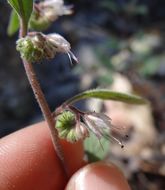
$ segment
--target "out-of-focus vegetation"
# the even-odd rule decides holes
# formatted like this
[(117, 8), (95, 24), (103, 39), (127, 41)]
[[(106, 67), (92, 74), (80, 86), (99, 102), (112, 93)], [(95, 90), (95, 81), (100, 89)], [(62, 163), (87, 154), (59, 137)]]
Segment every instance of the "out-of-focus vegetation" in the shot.
[[(130, 107), (112, 103), (106, 103), (103, 105), (99, 102), (88, 102), (88, 106), (92, 109), (97, 109), (106, 111), (112, 119), (112, 122), (118, 126), (125, 126), (129, 135), (129, 139), (125, 142), (126, 146), (124, 151), (114, 145), (111, 145), (109, 155), (105, 156), (105, 159), (112, 160), (118, 164), (123, 169), (124, 173), (128, 176), (132, 189), (151, 190), (160, 190), (165, 188), (164, 185), (165, 170), (164, 159), (165, 151), (164, 153), (165, 102), (164, 94), (165, 92), (165, 48), (164, 44), (165, 40), (164, 35), (165, 23), (164, 25), (165, 14), (164, 10), (165, 6), (165, 2), (161, 1), (125, 0), (81, 1), (76, 2), (75, 8), (77, 8), (75, 14), (77, 17), (73, 26), (77, 29), (76, 32), (70, 28), (70, 36), (73, 42), (77, 42), (77, 38), (81, 39), (81, 43), (76, 44), (77, 51), (82, 65), (74, 71), (80, 73), (85, 71), (86, 75), (82, 79), (82, 86), (85, 88), (89, 85), (99, 86), (126, 92), (134, 92), (143, 96), (150, 100), (150, 106), (141, 108)], [(80, 24), (80, 31), (78, 29), (77, 24)], [(81, 71), (80, 67), (84, 68)], [(82, 18), (83, 20), (77, 18)]]

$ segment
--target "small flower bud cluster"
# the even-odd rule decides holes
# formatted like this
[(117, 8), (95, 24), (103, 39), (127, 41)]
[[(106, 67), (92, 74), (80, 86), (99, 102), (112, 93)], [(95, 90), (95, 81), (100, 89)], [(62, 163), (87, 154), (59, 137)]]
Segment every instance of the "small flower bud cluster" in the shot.
[(30, 34), (23, 38), (22, 38), (17, 41), (17, 49), (20, 53), (22, 58), (28, 60), (26, 61), (35, 62), (39, 62), (43, 60), (44, 59), (51, 59), (55, 57), (56, 53), (66, 53), (69, 57), (70, 60), (73, 59), (77, 62), (77, 60), (73, 53), (70, 51), (71, 47), (70, 48), (70, 43), (60, 35), (55, 33), (46, 35), (39, 33), (34, 32), (32, 33), (28, 33)]

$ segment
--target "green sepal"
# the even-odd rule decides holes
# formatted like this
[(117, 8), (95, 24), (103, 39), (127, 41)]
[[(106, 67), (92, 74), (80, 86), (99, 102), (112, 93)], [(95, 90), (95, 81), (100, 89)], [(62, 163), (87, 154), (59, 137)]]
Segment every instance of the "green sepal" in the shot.
[(56, 126), (55, 126), (58, 131), (59, 135), (59, 137), (73, 143), (73, 142), (77, 141), (77, 139), (75, 129), (75, 124), (76, 126), (75, 119), (75, 115), (71, 112), (69, 111), (65, 111), (62, 113), (58, 116), (57, 115), (56, 122)]
[(21, 55), (21, 59), (22, 58), (30, 62), (38, 62), (44, 59), (45, 55), (44, 57), (44, 52), (43, 48), (38, 46), (34, 45), (31, 39), (27, 36), (27, 37), (19, 39), (18, 41), (17, 39), (17, 44), (16, 48), (18, 52), (19, 51)]
[(68, 111), (64, 111), (64, 112), (60, 114), (57, 118), (56, 123), (56, 128), (61, 131), (62, 130), (64, 130), (70, 128), (68, 129), (72, 128), (75, 123), (75, 116), (72, 112)]
[(43, 31), (49, 28), (52, 23), (53, 22), (51, 22), (42, 16), (39, 16), (34, 10), (33, 12), (30, 19), (29, 23), (28, 28), (36, 31)]
[(67, 135), (67, 136), (66, 140), (73, 143), (77, 141), (77, 139), (76, 134), (74, 129), (71, 129)]
[(60, 138), (65, 139), (67, 138), (67, 134), (69, 133), (69, 129), (65, 129), (61, 130), (61, 128), (58, 128), (59, 136)]

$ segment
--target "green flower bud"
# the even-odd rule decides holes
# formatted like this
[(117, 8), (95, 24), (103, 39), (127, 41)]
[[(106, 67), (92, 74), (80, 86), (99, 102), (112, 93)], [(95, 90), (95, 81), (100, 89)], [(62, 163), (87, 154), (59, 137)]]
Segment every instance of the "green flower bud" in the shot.
[(42, 36), (37, 35), (33, 37), (29, 36), (25, 36), (27, 37), (19, 39), (16, 43), (17, 43), (16, 49), (20, 52), (22, 58), (28, 60), (26, 61), (35, 62), (41, 61), (45, 57), (44, 52), (44, 39), (40, 37)]
[(55, 126), (58, 131), (59, 135), (59, 137), (73, 143), (74, 142), (79, 141), (77, 140), (83, 139), (89, 136), (89, 132), (84, 125), (84, 124), (76, 120), (76, 115), (70, 111), (65, 111), (59, 115), (56, 119), (56, 126)]
[(63, 139), (65, 139), (70, 142), (74, 142), (78, 140), (76, 136), (76, 129), (75, 131), (76, 121), (75, 116), (72, 112), (68, 111), (64, 111), (64, 112), (60, 114), (57, 118), (56, 122), (56, 126), (55, 126), (57, 129), (59, 133), (59, 137)]

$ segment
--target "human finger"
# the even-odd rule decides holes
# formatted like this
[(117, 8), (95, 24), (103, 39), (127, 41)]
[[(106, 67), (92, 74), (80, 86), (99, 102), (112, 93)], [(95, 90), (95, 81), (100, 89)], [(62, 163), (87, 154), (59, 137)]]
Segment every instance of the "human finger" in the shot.
[[(9, 190), (13, 189), (22, 190), (22, 189), (27, 190), (34, 190), (38, 189), (43, 190), (63, 189), (66, 183), (65, 176), (60, 166), (59, 161), (53, 147), (50, 136), (48, 128), (46, 126), (45, 122), (44, 122), (28, 127), (5, 137), (0, 140), (0, 182), (1, 190)], [(76, 143), (72, 144), (62, 141), (64, 152), (70, 175), (82, 166), (83, 162), (83, 148), (81, 142)]]
[(117, 167), (112, 164), (109, 163), (109, 164), (102, 162), (98, 162), (96, 163), (90, 164), (82, 168), (75, 173), (69, 181), (65, 190), (92, 190), (90, 189), (97, 190), (130, 190), (130, 188), (126, 180), (121, 172)]

